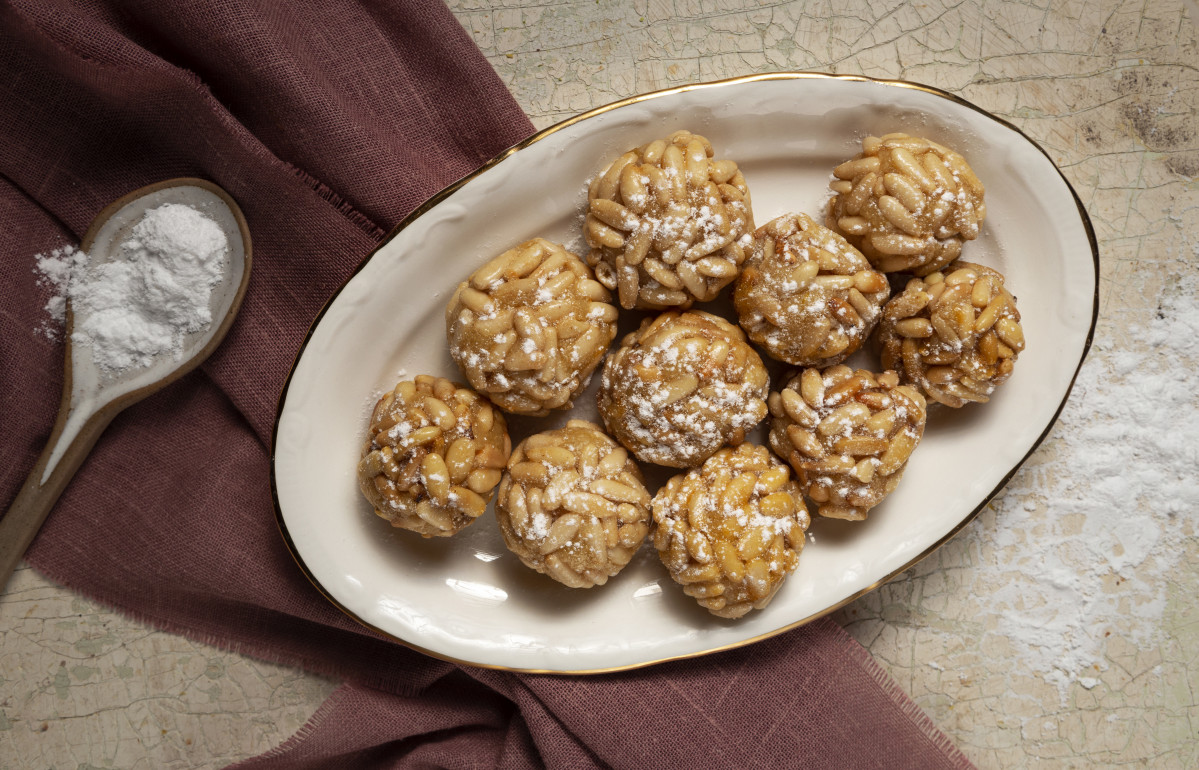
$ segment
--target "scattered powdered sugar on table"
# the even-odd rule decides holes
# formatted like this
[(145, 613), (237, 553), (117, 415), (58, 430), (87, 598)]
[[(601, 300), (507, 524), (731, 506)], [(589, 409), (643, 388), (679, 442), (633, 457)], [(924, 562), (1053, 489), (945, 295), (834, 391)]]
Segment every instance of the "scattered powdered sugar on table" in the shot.
[(62, 323), (68, 299), (74, 313), (73, 345), (91, 347), (95, 364), (104, 371), (117, 372), (148, 367), (158, 356), (182, 357), (184, 335), (204, 330), (212, 324), (210, 302), (212, 290), (224, 276), (229, 252), (227, 236), (217, 223), (189, 205), (168, 203), (149, 210), (133, 227), (129, 238), (115, 247), (112, 261), (92, 265), (87, 255), (69, 246), (36, 258), (40, 282), (50, 285), (57, 291), (45, 307), (53, 320)]
[[(1039, 463), (1017, 475), (997, 502), (997, 527), (971, 529), (983, 548), (1023, 555), (992, 568), (996, 574), (980, 576), (979, 582), (999, 586), (982, 600), (988, 612), (1002, 619), (993, 632), (1008, 637), (1023, 658), (1036, 662), (1047, 682), (1057, 684), (1065, 704), (1071, 682), (1090, 689), (1101, 683), (1096, 675), (1107, 667), (1102, 653), (1106, 633), (1119, 634), (1141, 649), (1157, 646), (1153, 635), (1165, 611), (1170, 581), (1194, 531), (1189, 517), (1199, 508), (1199, 442), (1199, 407), (1193, 375), (1199, 363), (1199, 279), (1190, 274), (1167, 289), (1150, 324), (1127, 330), (1131, 345), (1118, 345), (1107, 336), (1099, 335)], [(1008, 585), (1003, 573), (1021, 569), (1044, 577), (1038, 588), (1029, 591), (1027, 581)]]

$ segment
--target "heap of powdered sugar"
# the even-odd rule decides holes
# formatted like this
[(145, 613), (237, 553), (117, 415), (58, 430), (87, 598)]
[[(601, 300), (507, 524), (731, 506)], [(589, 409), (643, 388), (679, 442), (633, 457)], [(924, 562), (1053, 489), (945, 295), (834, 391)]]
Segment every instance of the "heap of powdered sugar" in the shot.
[(112, 261), (93, 265), (84, 253), (69, 246), (35, 258), (40, 282), (52, 286), (56, 293), (45, 306), (53, 321), (62, 322), (68, 300), (75, 316), (71, 344), (91, 348), (94, 363), (105, 372), (119, 372), (144, 368), (161, 356), (181, 357), (184, 335), (207, 329), (213, 321), (210, 308), (212, 290), (224, 276), (230, 253), (227, 235), (215, 221), (185, 204), (168, 203), (149, 210), (133, 227), (129, 237), (114, 248)]

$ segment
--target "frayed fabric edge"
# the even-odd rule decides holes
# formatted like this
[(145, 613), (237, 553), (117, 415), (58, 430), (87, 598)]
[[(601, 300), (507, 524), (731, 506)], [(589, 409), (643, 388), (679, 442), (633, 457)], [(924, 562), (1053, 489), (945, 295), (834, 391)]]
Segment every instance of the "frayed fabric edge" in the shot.
[[(976, 767), (931, 718), (899, 685), (870, 654), (867, 650), (855, 641), (850, 651), (855, 661), (871, 678), (889, 699), (899, 707), (901, 713), (942, 753), (960, 770), (976, 770)], [(821, 621), (836, 624), (832, 619), (826, 617)]]

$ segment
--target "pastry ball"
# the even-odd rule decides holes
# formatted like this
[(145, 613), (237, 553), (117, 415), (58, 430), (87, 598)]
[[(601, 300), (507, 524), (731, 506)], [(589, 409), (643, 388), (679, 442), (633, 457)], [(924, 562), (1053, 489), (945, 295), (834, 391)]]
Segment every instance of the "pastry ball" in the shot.
[(701, 311), (670, 311), (643, 322), (639, 330), (628, 334), (605, 363), (598, 398), (599, 411), (610, 433), (642, 461), (680, 468), (697, 466), (723, 446), (742, 443), (746, 434), (767, 414), (768, 374), (758, 354), (749, 346), (740, 330), (724, 319)]
[(910, 455), (922, 437), (926, 421), (925, 399), (914, 387), (899, 385), (899, 376), (894, 370), (878, 374), (841, 365), (822, 370), (807, 368), (790, 379), (779, 393), (770, 393), (769, 404), (772, 416), (769, 440), (774, 451), (789, 462), (808, 497), (817, 504), (816, 514), (830, 518), (861, 520), (898, 486)]
[(500, 485), (496, 510), (502, 536), (508, 548), (527, 566), (571, 588), (588, 588), (605, 583), (628, 563), (650, 530), (650, 499), (637, 466), (625, 450), (592, 423), (573, 419), (563, 428), (532, 435), (514, 449)]
[(747, 444), (720, 450), (699, 468), (672, 478), (653, 498), (654, 545), (672, 578), (713, 615), (737, 619), (752, 610), (764, 608), (796, 566), (810, 520), (798, 484), (790, 478), (789, 469), (763, 447)]
[(706, 138), (683, 130), (625, 153), (594, 178), (588, 190), (589, 207), (583, 230), (590, 250), (586, 261), (595, 268), (598, 281), (617, 293), (622, 308), (687, 308), (695, 301), (708, 301), (736, 278), (748, 251), (753, 225), (749, 191), (742, 175), (734, 161), (713, 159), (714, 150)]
[(1026, 343), (1014, 297), (1005, 289), (1003, 275), (990, 268), (966, 262), (956, 262), (949, 274), (937, 273), (914, 279), (885, 306), (877, 337), (884, 367), (898, 370), (904, 382), (918, 386), (928, 399), (956, 408), (970, 402), (986, 403), (996, 387), (1011, 377), (1015, 360)]
[(487, 401), (474, 392), (446, 379), (422, 375), (401, 382), (377, 402), (371, 418), (368, 435), (357, 470), (360, 488), (378, 515), (396, 527), (411, 530), (426, 537), (454, 535), (483, 514), (510, 453), (510, 442), (504, 417)]
[(753, 252), (737, 282), (733, 297), (741, 325), (751, 339), (776, 359), (798, 366), (827, 366), (839, 363), (860, 348), (881, 317), (881, 309), (890, 292), (886, 276), (874, 270), (864, 256), (839, 235), (817, 223), (804, 214), (786, 214), (771, 221), (754, 232)]
[(863, 139), (863, 153), (836, 167), (830, 188), (836, 193), (829, 205), (829, 226), (838, 229), (882, 272), (905, 271), (924, 276), (942, 269), (961, 254), (963, 242), (976, 238), (985, 215), (984, 187), (961, 154), (929, 140), (896, 133)]
[(604, 355), (616, 332), (617, 311), (607, 290), (593, 279), (590, 270), (578, 257), (556, 244), (538, 237), (508, 251), (479, 268), (456, 289), (447, 307), (446, 320), (450, 354), (466, 376), (471, 386), (510, 413), (541, 416), (553, 409), (568, 409)]

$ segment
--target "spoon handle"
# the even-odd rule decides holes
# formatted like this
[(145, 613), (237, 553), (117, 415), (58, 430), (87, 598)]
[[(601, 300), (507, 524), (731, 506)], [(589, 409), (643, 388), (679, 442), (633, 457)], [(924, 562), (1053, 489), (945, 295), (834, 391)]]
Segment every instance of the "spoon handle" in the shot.
[(54, 428), (50, 440), (9, 508), (0, 521), (0, 592), (6, 586), (10, 577), (60, 496), (119, 409), (101, 409), (89, 417), (65, 448), (59, 460), (47, 478), (42, 480), (48, 460), (62, 441), (62, 429), (68, 416), (64, 407)]

